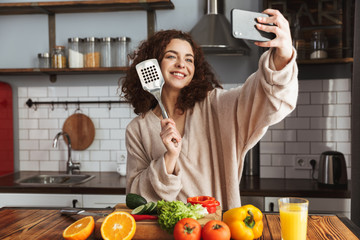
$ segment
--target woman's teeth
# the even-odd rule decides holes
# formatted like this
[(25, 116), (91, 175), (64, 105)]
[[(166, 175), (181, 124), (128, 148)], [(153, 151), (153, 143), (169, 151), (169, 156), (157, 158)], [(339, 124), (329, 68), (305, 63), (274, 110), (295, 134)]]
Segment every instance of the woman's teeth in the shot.
[(184, 74), (178, 73), (173, 73), (173, 75), (177, 76), (184, 77)]

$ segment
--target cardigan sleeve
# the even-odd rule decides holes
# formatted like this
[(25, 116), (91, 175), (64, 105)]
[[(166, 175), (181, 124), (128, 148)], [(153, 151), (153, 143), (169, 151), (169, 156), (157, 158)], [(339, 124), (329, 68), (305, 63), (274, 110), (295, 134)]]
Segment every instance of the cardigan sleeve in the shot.
[[(293, 55), (291, 60), (283, 69), (276, 71), (273, 63), (272, 56), (274, 49), (270, 49), (262, 55), (259, 61), (259, 66), (257, 71), (248, 78), (242, 87), (229, 90), (230, 91), (219, 91), (213, 95), (213, 99), (214, 107), (218, 113), (217, 115), (220, 123), (225, 122), (230, 123), (220, 126), (222, 132), (235, 133), (237, 147), (240, 151), (240, 159), (242, 159), (248, 150), (256, 144), (266, 132), (268, 127), (279, 122), (295, 109), (298, 95), (298, 78), (297, 80), (298, 69), (296, 63), (296, 52), (293, 48)], [(229, 122), (229, 119), (234, 119), (234, 121)]]
[(155, 201), (162, 199), (169, 201), (175, 200), (176, 197), (179, 193), (182, 187), (181, 178), (181, 172), (178, 166), (175, 167), (175, 174), (168, 174), (166, 171), (164, 157), (160, 156), (155, 159), (151, 159), (148, 152), (145, 150), (143, 142), (141, 141), (142, 137), (139, 133), (138, 128), (132, 127), (137, 123), (133, 122), (127, 127), (126, 136), (127, 158), (127, 188), (127, 193), (135, 193), (140, 195), (149, 201)]

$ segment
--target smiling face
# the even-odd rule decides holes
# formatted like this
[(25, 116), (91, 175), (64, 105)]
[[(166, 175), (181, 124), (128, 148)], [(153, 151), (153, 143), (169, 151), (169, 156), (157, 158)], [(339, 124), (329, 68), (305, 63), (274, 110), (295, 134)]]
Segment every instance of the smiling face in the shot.
[(194, 54), (191, 45), (187, 41), (179, 39), (172, 39), (167, 46), (164, 52), (164, 56), (162, 60), (160, 65), (162, 73), (164, 77), (165, 82), (164, 89), (180, 91), (184, 87), (188, 85), (191, 81), (194, 75), (195, 68), (194, 63)]

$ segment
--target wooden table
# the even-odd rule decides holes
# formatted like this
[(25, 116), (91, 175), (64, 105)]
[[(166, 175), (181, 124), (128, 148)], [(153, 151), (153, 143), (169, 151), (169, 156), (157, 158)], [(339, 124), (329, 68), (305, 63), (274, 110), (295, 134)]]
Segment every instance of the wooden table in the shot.
[[(29, 239), (34, 240), (38, 239), (45, 240), (47, 239), (52, 240), (62, 239), (62, 233), (65, 228), (76, 220), (83, 216), (64, 216), (60, 214), (59, 209), (46, 209), (24, 208), (2, 208), (0, 211), (0, 239), (6, 239), (10, 240), (21, 239)], [(333, 239), (346, 240), (359, 239), (360, 235), (360, 228), (358, 227), (348, 219), (344, 217), (340, 217), (333, 215), (310, 215), (308, 223), (308, 231), (307, 235), (309, 240), (320, 239)], [(280, 229), (279, 214), (264, 214), (264, 227), (263, 236), (259, 239), (268, 240), (280, 240)], [(112, 212), (111, 208), (104, 210), (97, 210), (97, 212)], [(88, 239), (96, 239), (93, 235)]]

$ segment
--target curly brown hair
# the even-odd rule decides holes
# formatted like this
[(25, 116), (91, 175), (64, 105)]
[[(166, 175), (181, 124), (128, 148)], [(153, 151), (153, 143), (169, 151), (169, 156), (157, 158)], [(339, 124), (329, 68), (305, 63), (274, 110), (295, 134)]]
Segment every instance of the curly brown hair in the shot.
[(166, 47), (172, 39), (179, 39), (187, 41), (192, 47), (194, 54), (194, 62), (195, 70), (193, 78), (189, 85), (185, 86), (181, 91), (177, 101), (176, 107), (184, 112), (187, 109), (192, 109), (196, 102), (202, 101), (206, 97), (208, 92), (215, 88), (222, 88), (219, 81), (215, 77), (210, 65), (205, 59), (202, 49), (192, 40), (190, 34), (176, 30), (167, 30), (157, 32), (146, 41), (142, 42), (139, 46), (133, 57), (133, 61), (125, 76), (119, 80), (119, 87), (121, 86), (122, 93), (124, 98), (131, 103), (134, 108), (134, 112), (139, 115), (147, 112), (150, 110), (155, 108), (158, 103), (154, 96), (143, 89), (135, 68), (136, 65), (141, 62), (148, 59), (156, 58), (159, 63), (162, 61)]

